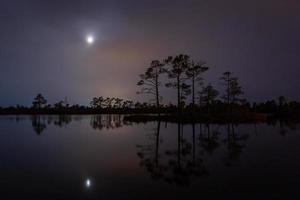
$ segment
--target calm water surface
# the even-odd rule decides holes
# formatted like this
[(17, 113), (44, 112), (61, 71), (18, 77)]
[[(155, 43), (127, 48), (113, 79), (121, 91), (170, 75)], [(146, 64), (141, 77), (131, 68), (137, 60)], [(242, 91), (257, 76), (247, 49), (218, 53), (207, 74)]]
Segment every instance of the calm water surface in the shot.
[(196, 124), (185, 125), (160, 122), (153, 122), (144, 124), (122, 123), (122, 116), (114, 115), (93, 115), (91, 116), (0, 116), (0, 177), (1, 199), (19, 199), (23, 198), (36, 199), (169, 199), (213, 198), (218, 197), (225, 199), (300, 199), (300, 136), (299, 125), (289, 122), (279, 122), (272, 124)]

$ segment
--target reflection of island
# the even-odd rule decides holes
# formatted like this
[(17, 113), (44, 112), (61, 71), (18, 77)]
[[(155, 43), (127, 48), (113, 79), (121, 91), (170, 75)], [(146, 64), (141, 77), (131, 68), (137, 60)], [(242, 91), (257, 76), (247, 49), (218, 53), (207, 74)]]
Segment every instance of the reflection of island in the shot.
[(147, 136), (151, 142), (150, 144), (138, 145), (137, 146), (139, 149), (138, 155), (141, 159), (141, 166), (145, 166), (147, 170), (151, 175), (153, 179), (158, 179), (162, 178), (165, 170), (166, 170), (166, 166), (165, 166), (159, 162), (160, 156), (159, 151), (159, 147), (161, 142), (159, 137), (160, 131), (160, 127), (161, 123), (162, 122), (158, 121), (156, 126), (157, 127), (153, 129), (153, 133)]
[[(290, 131), (296, 130), (297, 128), (298, 123), (299, 125), (299, 120), (291, 120), (283, 119), (280, 119), (276, 120), (269, 120), (267, 123), (267, 124), (279, 129), (278, 132), (280, 135), (284, 136)], [(279, 127), (277, 127), (277, 126), (279, 122)]]
[(47, 128), (47, 125), (51, 125), (52, 124), (59, 127), (65, 127), (73, 120), (74, 120), (71, 115), (59, 115), (55, 116), (49, 115), (50, 116), (40, 115), (32, 115), (31, 119), (32, 123), (32, 126), (35, 132), (39, 135)]
[(33, 115), (31, 119), (32, 121), (32, 126), (37, 135), (39, 135), (45, 130), (47, 126), (46, 125), (46, 121), (44, 117), (40, 115)]
[[(61, 128), (63, 127), (67, 127), (72, 121), (77, 121), (82, 119), (82, 117), (81, 116), (71, 115), (32, 115), (31, 118), (32, 126), (35, 132), (39, 135), (47, 128), (47, 125), (52, 125), (57, 126)], [(90, 120), (90, 124), (92, 128), (98, 130), (102, 130), (103, 128), (108, 129), (120, 128), (124, 125), (131, 125), (131, 123), (129, 122), (123, 122), (122, 119), (122, 115), (110, 115), (107, 114), (103, 115), (92, 115)], [(21, 118), (17, 117), (13, 119), (17, 121), (21, 120), (19, 119)]]
[(293, 122), (294, 121), (279, 119), (281, 120), (277, 120), (279, 121), (279, 133), (283, 136), (287, 134), (288, 132), (288, 130), (296, 130), (297, 127), (297, 123)]
[(129, 125), (128, 123), (126, 124), (123, 123), (122, 119), (122, 115), (93, 115), (91, 118), (90, 125), (91, 125), (93, 129), (100, 130), (104, 129), (102, 128), (109, 129), (119, 128), (122, 127), (124, 125)]
[(140, 165), (145, 167), (150, 174), (153, 179), (163, 180), (169, 183), (183, 186), (185, 185), (189, 185), (192, 177), (202, 176), (207, 173), (207, 171), (203, 164), (202, 160), (196, 152), (195, 132), (193, 128), (193, 140), (191, 145), (189, 141), (183, 138), (183, 125), (177, 124), (177, 149), (166, 150), (164, 154), (161, 155), (159, 149), (160, 145), (160, 123), (158, 120), (157, 125), (152, 138), (153, 144), (143, 145), (138, 145), (139, 150), (137, 154), (141, 159)]
[(211, 155), (212, 155), (215, 150), (219, 147), (220, 147), (220, 145), (218, 141), (218, 138), (219, 132), (213, 131), (215, 132), (211, 133), (211, 129), (210, 124), (205, 124), (205, 126), (203, 129), (203, 124), (201, 124), (199, 125), (200, 133), (199, 139), (200, 141), (200, 145), (203, 149), (206, 152)]
[(235, 128), (234, 124), (227, 124), (227, 139), (224, 140), (224, 143), (227, 144), (228, 153), (228, 157), (225, 160), (226, 165), (229, 166), (230, 166), (232, 161), (234, 161), (239, 160), (242, 149), (245, 147), (245, 144), (244, 144), (248, 138), (248, 135), (243, 134), (243, 135), (238, 134), (235, 130)]
[(68, 125), (72, 120), (72, 119), (71, 115), (59, 115), (56, 119), (55, 117), (53, 124), (54, 122), (54, 125), (61, 127), (64, 127)]
[[(153, 179), (163, 180), (171, 184), (175, 184), (181, 186), (189, 185), (193, 179), (201, 177), (204, 175), (208, 175), (209, 170), (207, 164), (209, 158), (214, 156), (214, 159), (218, 159), (227, 166), (231, 166), (231, 163), (238, 160), (247, 140), (248, 136), (243, 134), (239, 134), (235, 128), (235, 125), (231, 124), (225, 125), (221, 132), (218, 128), (213, 129), (214, 126), (210, 124), (188, 125), (177, 124), (177, 132), (176, 136), (177, 142), (176, 148), (164, 147), (160, 139), (160, 122), (158, 121), (149, 139), (149, 144), (138, 145), (138, 153), (137, 153), (141, 160), (140, 165), (146, 169)], [(223, 146), (226, 153), (225, 159), (223, 160), (224, 156), (219, 156), (220, 151), (215, 151)], [(188, 131), (184, 132), (184, 128), (190, 126), (191, 126), (191, 138)], [(197, 127), (199, 127), (199, 131), (195, 131)], [(163, 154), (162, 149), (166, 149)]]

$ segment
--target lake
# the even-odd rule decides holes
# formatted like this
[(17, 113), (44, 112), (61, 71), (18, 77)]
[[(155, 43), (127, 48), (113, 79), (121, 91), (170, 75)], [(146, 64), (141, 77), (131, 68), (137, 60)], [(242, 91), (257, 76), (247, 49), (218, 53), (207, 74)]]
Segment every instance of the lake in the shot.
[(268, 124), (179, 124), (160, 122), (153, 122), (136, 124), (123, 122), (121, 115), (65, 115), (63, 116), (0, 116), (0, 147), (1, 199), (146, 199), (186, 199), (197, 198), (248, 199), (300, 199), (300, 137), (299, 124), (280, 121)]

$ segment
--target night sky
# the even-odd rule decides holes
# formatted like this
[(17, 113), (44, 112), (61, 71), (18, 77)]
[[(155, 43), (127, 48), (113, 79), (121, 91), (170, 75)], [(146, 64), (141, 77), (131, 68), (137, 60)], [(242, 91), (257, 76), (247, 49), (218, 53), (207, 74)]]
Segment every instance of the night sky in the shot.
[[(256, 100), (260, 101), (284, 95), (289, 99), (300, 100), (300, 0), (215, 0), (205, 1), (171, 0), (167, 1), (143, 0), (130, 1), (124, 0), (115, 1), (61, 0), (0, 0), (0, 105), (4, 106), (20, 104), (29, 105), (36, 94), (40, 92), (52, 103), (67, 97), (71, 103), (87, 104), (93, 96), (113, 96), (135, 100), (143, 100), (144, 97), (136, 96), (138, 76), (153, 59), (161, 59), (168, 56), (183, 53), (191, 55), (195, 60), (200, 59), (206, 61), (211, 68), (206, 77), (207, 81), (213, 83), (217, 88), (222, 89), (218, 79), (222, 72), (230, 70), (240, 78), (246, 97), (251, 101)], [(91, 45), (87, 44), (85, 39), (87, 35), (95, 36), (95, 42)], [(168, 88), (166, 103), (171, 99), (172, 93)]]

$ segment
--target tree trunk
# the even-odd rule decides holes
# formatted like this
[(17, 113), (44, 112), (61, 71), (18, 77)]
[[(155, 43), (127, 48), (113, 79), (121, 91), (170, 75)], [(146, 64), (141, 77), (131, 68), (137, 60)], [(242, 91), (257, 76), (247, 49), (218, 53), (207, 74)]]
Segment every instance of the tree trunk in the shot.
[(229, 74), (227, 77), (227, 112), (230, 112), (230, 83)]
[(192, 84), (192, 109), (194, 112), (195, 108), (195, 76), (193, 73)]
[(158, 75), (156, 71), (155, 85), (156, 93), (156, 104), (158, 115), (160, 115), (160, 110), (159, 97), (158, 82)]
[(227, 88), (227, 103), (229, 106), (230, 100), (230, 84), (229, 77), (228, 75)]
[(179, 73), (177, 76), (177, 100), (178, 110), (180, 113), (181, 109), (180, 94), (180, 82)]

